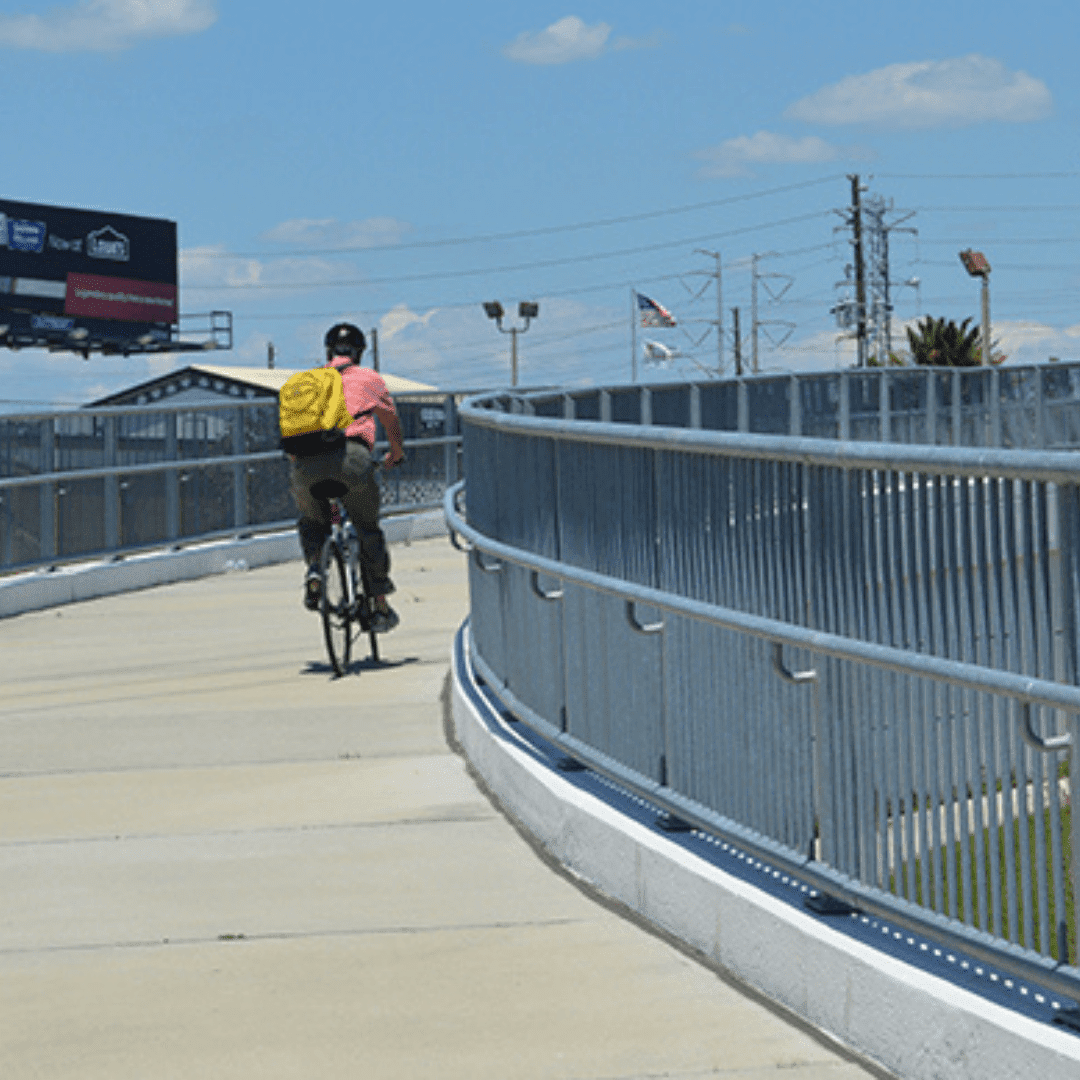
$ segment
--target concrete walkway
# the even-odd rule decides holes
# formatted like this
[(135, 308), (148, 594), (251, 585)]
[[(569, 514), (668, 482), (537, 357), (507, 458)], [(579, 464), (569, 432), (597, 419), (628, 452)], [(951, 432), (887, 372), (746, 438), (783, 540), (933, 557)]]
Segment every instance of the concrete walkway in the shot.
[(7, 1080), (262, 1080), (703, 1077), (837, 1079), (868, 1075), (863, 1069), (664, 942), (612, 913), (544, 864), (478, 790), (444, 736), (442, 699), (453, 633), (467, 612), (464, 559), (442, 538), (393, 549), (402, 627), (383, 640), (384, 664), (340, 680), (329, 678), (317, 620), (299, 606), (299, 563), (235, 573), (0, 620), (0, 1076)]

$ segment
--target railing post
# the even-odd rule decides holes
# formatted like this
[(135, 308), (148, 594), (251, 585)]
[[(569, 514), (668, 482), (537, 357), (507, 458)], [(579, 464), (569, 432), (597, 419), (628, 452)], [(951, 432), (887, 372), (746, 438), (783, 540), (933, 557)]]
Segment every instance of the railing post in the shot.
[[(120, 547), (120, 519), (119, 476), (114, 473), (105, 477), (103, 483), (104, 545), (109, 552)], [(110, 467), (116, 467), (118, 455), (117, 416), (106, 416), (103, 425), (103, 465)]]
[(599, 414), (600, 422), (606, 423), (610, 423), (612, 420), (611, 395), (609, 390), (601, 390), (599, 393)]
[(1048, 443), (1047, 436), (1044, 385), (1044, 372), (1037, 366), (1034, 370), (1034, 390), (1035, 396), (1034, 407), (1035, 415), (1033, 447), (1037, 449), (1045, 449)]
[(996, 448), (1001, 447), (1002, 439), (1001, 412), (1001, 386), (1000, 369), (995, 367), (990, 370), (989, 409), (989, 445)]
[(14, 557), (13, 539), (14, 523), (14, 517), (10, 492), (4, 490), (0, 495), (0, 567), (6, 567), (12, 564)]
[(645, 426), (652, 425), (652, 396), (651, 389), (647, 387), (642, 387), (640, 391), (640, 423)]
[(883, 368), (879, 375), (879, 406), (880, 440), (885, 443), (891, 442), (891, 382), (893, 377), (888, 368)]
[(791, 375), (789, 383), (789, 434), (793, 437), (800, 437), (802, 433), (802, 398), (799, 378), (795, 375)]
[(736, 385), (737, 397), (737, 431), (749, 433), (750, 427), (748, 391), (748, 387), (744, 379), (739, 379)]
[(689, 421), (688, 426), (692, 429), (700, 429), (702, 425), (701, 402), (701, 389), (699, 384), (695, 383), (689, 387), (689, 399), (688, 403)]
[(952, 416), (952, 431), (951, 446), (962, 446), (961, 380), (961, 371), (958, 367), (951, 372)]
[[(167, 540), (175, 540), (179, 537), (181, 524), (179, 486), (180, 482), (179, 469), (165, 469), (163, 480), (165, 487), (165, 531)], [(164, 428), (164, 460), (170, 462), (178, 460), (178, 415), (176, 411), (165, 413), (162, 417)]]
[(937, 413), (937, 383), (935, 370), (931, 368), (926, 371), (926, 412), (925, 423), (926, 427), (925, 442), (929, 445), (936, 445), (937, 441), (936, 423)]
[[(1080, 713), (1073, 713), (1070, 717), (1070, 735), (1069, 764), (1070, 788), (1070, 806), (1072, 810), (1071, 827), (1071, 866), (1074, 894), (1080, 892), (1080, 824), (1075, 815), (1077, 789), (1080, 785), (1080, 727)], [(1075, 903), (1074, 908), (1074, 936), (1077, 943), (1077, 953), (1071, 957), (1071, 963), (1075, 966), (1080, 966), (1080, 903)]]
[[(54, 481), (41, 484), (39, 496), (40, 544), (40, 555), (43, 560), (54, 558), (57, 553), (57, 512), (58, 486)], [(55, 468), (55, 418), (50, 417), (42, 421), (39, 449), (40, 459), (40, 472), (51, 473)]]
[(839, 424), (838, 437), (840, 441), (848, 441), (850, 436), (851, 398), (851, 377), (847, 371), (840, 374), (839, 399)]
[[(457, 483), (459, 467), (459, 456), (458, 443), (449, 441), (444, 444), (444, 475), (446, 487), (450, 487)], [(445, 438), (449, 440), (458, 435), (458, 417), (454, 395), (447, 395), (444, 399), (444, 416), (443, 433)]]
[(563, 418), (569, 420), (575, 419), (576, 412), (575, 401), (574, 397), (570, 394), (564, 394), (562, 398), (563, 409), (562, 410)]
[[(240, 529), (248, 523), (248, 500), (247, 463), (240, 461), (232, 466), (233, 478), (233, 526)], [(238, 458), (242, 457), (245, 447), (244, 432), (245, 410), (238, 405), (232, 412), (232, 454)]]

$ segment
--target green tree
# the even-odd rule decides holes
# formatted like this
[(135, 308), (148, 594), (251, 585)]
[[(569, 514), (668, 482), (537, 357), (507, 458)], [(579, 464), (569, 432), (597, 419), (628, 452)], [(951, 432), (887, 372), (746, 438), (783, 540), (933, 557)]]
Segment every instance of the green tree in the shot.
[(974, 367), (980, 366), (979, 328), (968, 329), (972, 320), (968, 318), (958, 325), (953, 320), (935, 319), (928, 316), (917, 324), (916, 330), (906, 329), (914, 364), (925, 366)]

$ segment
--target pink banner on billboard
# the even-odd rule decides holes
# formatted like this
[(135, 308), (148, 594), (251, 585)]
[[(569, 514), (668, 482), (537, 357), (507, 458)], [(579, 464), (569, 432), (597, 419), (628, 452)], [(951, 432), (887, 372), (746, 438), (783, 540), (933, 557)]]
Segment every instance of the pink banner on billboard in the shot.
[(140, 322), (173, 323), (177, 321), (177, 289), (175, 285), (77, 273), (68, 273), (64, 314)]

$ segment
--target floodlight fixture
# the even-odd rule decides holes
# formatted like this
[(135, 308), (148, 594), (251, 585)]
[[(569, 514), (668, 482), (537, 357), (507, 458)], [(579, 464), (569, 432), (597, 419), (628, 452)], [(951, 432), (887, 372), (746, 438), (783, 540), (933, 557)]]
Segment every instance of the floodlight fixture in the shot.
[(537, 302), (521, 301), (518, 306), (518, 315), (526, 324), (522, 327), (515, 327), (506, 328), (501, 324), (505, 313), (503, 306), (499, 301), (491, 301), (482, 303), (486, 315), (495, 322), (501, 332), (510, 334), (512, 339), (511, 344), (511, 385), (516, 387), (518, 379), (517, 335), (525, 332), (529, 327), (531, 320), (538, 317), (539, 307)]
[(977, 277), (986, 277), (990, 272), (991, 268), (986, 256), (982, 253), (968, 249), (959, 253), (959, 257), (970, 276)]

